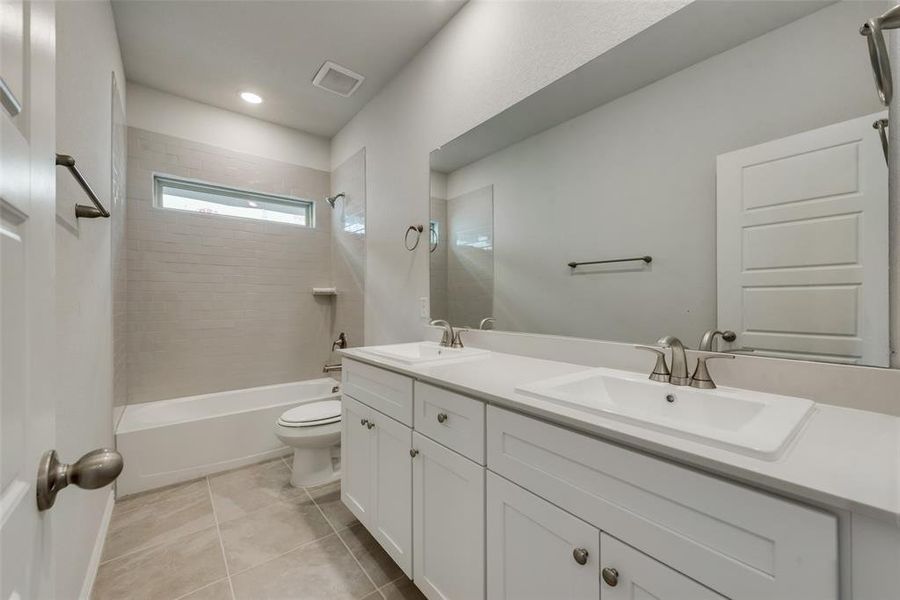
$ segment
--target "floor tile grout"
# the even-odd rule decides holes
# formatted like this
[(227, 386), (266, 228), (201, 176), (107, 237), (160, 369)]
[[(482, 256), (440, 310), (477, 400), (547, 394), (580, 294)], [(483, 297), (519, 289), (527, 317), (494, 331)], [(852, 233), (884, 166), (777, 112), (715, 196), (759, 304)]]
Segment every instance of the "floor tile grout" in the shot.
[(97, 566), (102, 566), (107, 564), (133, 555), (142, 552), (154, 549), (160, 546), (171, 543), (176, 540), (201, 533), (214, 527), (214, 525), (210, 525), (199, 529), (195, 531), (186, 532), (171, 539), (167, 539), (162, 541), (156, 542), (135, 548), (117, 556), (101, 561)]
[(230, 593), (232, 600), (236, 600), (230, 570), (222, 536), (214, 499), (210, 481), (208, 475), (205, 479), (207, 484), (207, 487), (217, 535), (224, 564)]
[(234, 572), (230, 575), (233, 576), (240, 575), (246, 572), (266, 564), (272, 561), (283, 557), (288, 554), (312, 544), (322, 541), (336, 534), (332, 530), (332, 532), (318, 538), (304, 542), (264, 561), (246, 568)]
[[(327, 517), (322, 509), (309, 492), (308, 488), (303, 488), (305, 493), (313, 503), (327, 523), (331, 528), (338, 539), (359, 567), (360, 569), (370, 582), (376, 592), (383, 597), (378, 587), (368, 572), (350, 549), (349, 546), (338, 533), (338, 531), (332, 522)], [(350, 528), (345, 528), (340, 531), (344, 531)]]
[(230, 579), (227, 577), (223, 577), (207, 584), (199, 588), (194, 589), (174, 599), (177, 600), (181, 600), (186, 597), (194, 593), (212, 586), (224, 581), (228, 581)]

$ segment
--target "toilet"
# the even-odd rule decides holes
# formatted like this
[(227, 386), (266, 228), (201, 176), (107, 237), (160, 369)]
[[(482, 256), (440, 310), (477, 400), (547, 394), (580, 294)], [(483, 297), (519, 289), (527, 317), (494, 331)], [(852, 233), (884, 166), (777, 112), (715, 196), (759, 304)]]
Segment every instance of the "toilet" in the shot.
[(291, 484), (296, 487), (305, 487), (318, 485), (337, 480), (340, 476), (339, 462), (340, 456), (341, 400), (329, 399), (304, 404), (290, 409), (283, 413), (275, 425), (275, 434), (285, 444), (294, 449)]

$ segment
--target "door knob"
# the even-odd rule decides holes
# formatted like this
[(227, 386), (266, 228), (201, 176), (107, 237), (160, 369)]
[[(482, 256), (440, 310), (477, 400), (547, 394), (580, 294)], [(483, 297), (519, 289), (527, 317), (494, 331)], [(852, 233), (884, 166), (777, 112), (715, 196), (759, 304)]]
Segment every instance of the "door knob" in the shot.
[(616, 569), (607, 567), (602, 569), (601, 574), (602, 578), (606, 584), (611, 587), (615, 587), (618, 583), (618, 573)]
[(588, 550), (584, 548), (577, 548), (573, 550), (573, 557), (576, 562), (580, 565), (585, 565), (587, 562), (589, 554)]
[(87, 453), (74, 463), (66, 464), (59, 462), (56, 451), (51, 449), (42, 456), (37, 476), (37, 503), (40, 512), (53, 507), (57, 493), (71, 483), (83, 489), (97, 489), (112, 483), (122, 471), (124, 464), (121, 454), (112, 449), (102, 448)]

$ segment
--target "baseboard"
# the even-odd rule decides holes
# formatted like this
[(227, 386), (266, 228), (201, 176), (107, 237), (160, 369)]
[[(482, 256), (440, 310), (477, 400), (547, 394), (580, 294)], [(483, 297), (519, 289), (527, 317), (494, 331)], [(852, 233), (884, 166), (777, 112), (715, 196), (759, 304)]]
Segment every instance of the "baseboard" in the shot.
[(110, 487), (102, 519), (85, 576), (79, 598), (81, 600), (89, 600), (98, 571), (109, 526), (115, 502), (115, 491)]

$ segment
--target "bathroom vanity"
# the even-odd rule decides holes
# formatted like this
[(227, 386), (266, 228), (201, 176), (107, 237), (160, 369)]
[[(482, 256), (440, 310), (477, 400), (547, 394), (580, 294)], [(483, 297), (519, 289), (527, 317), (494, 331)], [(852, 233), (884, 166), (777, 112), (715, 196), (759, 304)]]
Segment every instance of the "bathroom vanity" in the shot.
[[(896, 598), (900, 538), (897, 482), (871, 481), (872, 469), (883, 467), (888, 475), (898, 459), (878, 444), (897, 437), (897, 418), (817, 404), (777, 458), (765, 460), (515, 391), (520, 386), (592, 370), (585, 366), (493, 352), (456, 357), (393, 357), (363, 348), (343, 352), (342, 500), (429, 599), (540, 598), (604, 599), (635, 598), (833, 599)], [(843, 426), (860, 433), (836, 445), (863, 444), (860, 450), (878, 452), (864, 477), (854, 477), (851, 462), (832, 459), (841, 448), (828, 448), (829, 429)], [(409, 343), (403, 351), (420, 352)]]

